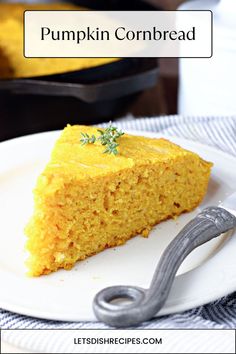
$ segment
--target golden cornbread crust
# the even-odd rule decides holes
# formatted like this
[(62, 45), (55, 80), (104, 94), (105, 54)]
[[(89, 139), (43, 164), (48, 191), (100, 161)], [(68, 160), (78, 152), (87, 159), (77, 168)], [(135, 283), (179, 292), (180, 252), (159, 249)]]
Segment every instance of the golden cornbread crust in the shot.
[(69, 269), (78, 261), (95, 254), (107, 248), (123, 244), (132, 237), (138, 234), (147, 236), (152, 226), (166, 219), (175, 217), (183, 212), (192, 210), (201, 202), (206, 192), (212, 164), (203, 160), (196, 154), (186, 150), (164, 139), (155, 139), (132, 136), (126, 134), (119, 138), (119, 152), (118, 156), (103, 154), (104, 148), (98, 143), (82, 146), (80, 142), (81, 132), (97, 135), (97, 129), (92, 127), (78, 126), (67, 126), (55, 146), (50, 161), (38, 179), (34, 194), (35, 207), (33, 216), (26, 228), (27, 240), (27, 249), (30, 253), (28, 264), (30, 275), (37, 276), (55, 271), (60, 268)]
[(31, 59), (23, 57), (23, 15), (25, 10), (80, 10), (81, 8), (69, 3), (58, 2), (60, 3), (45, 4), (13, 3), (0, 3), (0, 78), (20, 78), (37, 76), (55, 74), (64, 72), (84, 69), (94, 67), (114, 61), (116, 59), (102, 58), (67, 58), (63, 59), (57, 58), (31, 58)]

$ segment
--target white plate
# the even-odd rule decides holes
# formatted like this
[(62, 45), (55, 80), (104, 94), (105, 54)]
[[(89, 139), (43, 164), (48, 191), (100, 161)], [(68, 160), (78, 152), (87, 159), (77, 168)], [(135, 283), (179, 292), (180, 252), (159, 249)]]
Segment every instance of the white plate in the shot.
[[(123, 246), (110, 249), (79, 263), (70, 271), (61, 270), (55, 273), (37, 278), (30, 278), (25, 275), (24, 261), (25, 255), (23, 250), (25, 240), (23, 229), (31, 214), (33, 206), (32, 193), (36, 178), (45, 165), (49, 158), (52, 147), (59, 133), (55, 131), (11, 140), (0, 144), (0, 214), (1, 218), (0, 251), (0, 307), (22, 314), (49, 319), (69, 321), (90, 321), (95, 320), (91, 304), (96, 293), (104, 287), (115, 285), (134, 285), (142, 287), (148, 287), (158, 261), (164, 249), (182, 227), (203, 208), (209, 205), (216, 205), (236, 189), (236, 159), (213, 148), (179, 138), (170, 139), (182, 146), (198, 153), (206, 159), (215, 163), (207, 195), (201, 206), (193, 212), (180, 216), (176, 221), (172, 220), (166, 221), (155, 227), (148, 239), (138, 236), (129, 241)], [(228, 235), (216, 239), (202, 246), (189, 255), (179, 270), (172, 289), (166, 304), (158, 315), (168, 314), (185, 310), (204, 304), (236, 290), (236, 238)], [(156, 134), (142, 133), (147, 136), (156, 137)]]

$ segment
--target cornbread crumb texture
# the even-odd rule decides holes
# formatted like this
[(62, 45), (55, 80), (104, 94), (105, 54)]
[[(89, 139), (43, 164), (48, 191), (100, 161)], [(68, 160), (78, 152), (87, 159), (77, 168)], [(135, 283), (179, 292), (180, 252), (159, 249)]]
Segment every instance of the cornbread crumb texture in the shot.
[(59, 2), (59, 3), (46, 4), (12, 3), (0, 3), (0, 78), (13, 78), (37, 76), (54, 74), (69, 71), (84, 69), (108, 63), (113, 61), (116, 59), (100, 58), (70, 58), (66, 59), (52, 58), (45, 58), (41, 59), (35, 58), (30, 59), (23, 56), (23, 14), (25, 10), (79, 10), (80, 8), (72, 4)]
[(97, 135), (97, 130), (91, 127), (77, 126), (68, 126), (63, 132), (54, 149), (49, 163), (39, 178), (34, 192), (35, 204), (34, 213), (26, 229), (28, 237), (27, 246), (30, 256), (28, 263), (30, 274), (36, 276), (49, 273), (60, 268), (70, 269), (77, 260), (82, 260), (109, 247), (120, 245), (124, 243), (133, 236), (140, 234), (146, 237), (153, 226), (161, 221), (171, 217), (175, 217), (185, 211), (190, 211), (200, 203), (206, 192), (212, 164), (202, 160), (199, 156), (180, 147), (164, 139), (154, 139), (125, 135), (119, 139), (119, 152), (118, 156), (103, 154), (104, 148), (98, 143), (82, 146), (79, 141), (81, 132)]

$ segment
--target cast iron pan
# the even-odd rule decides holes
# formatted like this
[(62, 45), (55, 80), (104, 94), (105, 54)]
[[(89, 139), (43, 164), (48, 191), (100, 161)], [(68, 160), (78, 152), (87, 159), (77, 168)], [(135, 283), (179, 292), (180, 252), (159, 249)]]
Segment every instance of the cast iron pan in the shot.
[(125, 96), (144, 90), (155, 85), (157, 78), (158, 68), (156, 59), (148, 59), (144, 60), (136, 59), (125, 59), (92, 68), (78, 71), (69, 72), (61, 74), (38, 77), (23, 79), (0, 80), (0, 90), (10, 92), (16, 94), (23, 94), (74, 97), (86, 102), (94, 102), (108, 100)]
[(64, 128), (65, 124), (93, 124), (114, 119), (126, 114), (129, 111), (129, 107), (139, 94), (146, 89), (155, 85), (157, 81), (159, 71), (157, 59), (139, 59), (125, 59), (108, 64), (88, 69), (60, 74), (23, 79), (7, 80), (0, 80), (0, 141), (19, 136), (39, 132)]
[[(94, 68), (55, 75), (13, 80), (0, 80), (0, 141), (27, 134), (63, 128), (67, 123), (74, 124), (93, 124), (114, 119), (127, 114), (132, 103), (141, 92), (156, 84), (158, 77), (158, 64), (156, 59), (124, 59), (119, 61)], [(71, 0), (77, 4), (91, 9), (110, 10), (159, 10), (140, 0), (131, 0), (127, 1), (115, 0)]]

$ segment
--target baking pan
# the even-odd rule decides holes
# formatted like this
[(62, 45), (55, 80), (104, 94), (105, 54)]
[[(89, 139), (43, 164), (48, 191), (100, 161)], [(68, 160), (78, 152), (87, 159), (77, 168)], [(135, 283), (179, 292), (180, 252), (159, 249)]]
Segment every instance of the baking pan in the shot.
[(157, 79), (158, 67), (156, 59), (148, 59), (144, 60), (136, 59), (123, 59), (107, 64), (88, 69), (70, 72), (61, 74), (22, 79), (0, 80), (0, 91), (8, 91), (15, 94), (46, 95), (49, 96), (66, 96), (75, 97), (87, 102), (95, 102), (105, 100), (110, 100), (138, 92), (146, 89), (155, 85)]
[[(159, 69), (157, 59), (124, 59), (108, 64), (89, 69), (53, 75), (12, 80), (0, 80), (0, 141), (22, 135), (63, 128), (67, 123), (74, 124), (93, 124), (115, 119), (128, 113), (135, 99), (145, 90), (155, 85), (158, 79)], [(123, 1), (119, 0), (71, 0), (75, 4), (93, 9), (108, 10), (158, 10), (144, 1), (138, 0)]]
[(7, 80), (0, 80), (0, 141), (19, 136), (33, 133), (64, 128), (67, 123), (74, 124), (93, 124), (105, 121), (112, 120), (128, 113), (130, 107), (133, 102), (141, 92), (155, 85), (158, 79), (159, 67), (156, 59), (139, 59), (124, 59), (108, 64), (84, 70), (46, 76), (23, 79)]

